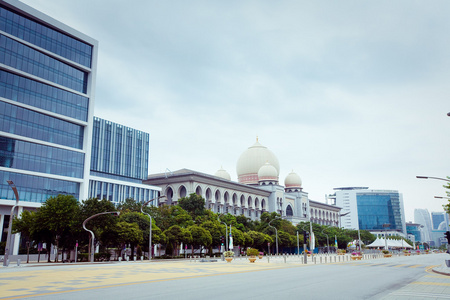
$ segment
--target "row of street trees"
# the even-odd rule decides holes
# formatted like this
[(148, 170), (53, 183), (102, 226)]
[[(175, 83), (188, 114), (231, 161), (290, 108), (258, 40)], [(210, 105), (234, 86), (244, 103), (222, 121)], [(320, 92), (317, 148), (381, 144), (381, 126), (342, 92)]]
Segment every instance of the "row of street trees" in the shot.
[[(86, 227), (93, 231), (101, 252), (106, 252), (114, 248), (120, 253), (126, 244), (130, 246), (132, 259), (135, 254), (133, 250), (148, 252), (150, 223), (149, 217), (141, 212), (141, 204), (130, 198), (116, 208), (109, 200), (89, 199), (80, 203), (71, 196), (60, 195), (49, 199), (36, 211), (24, 211), (20, 218), (14, 220), (13, 227), (14, 234), (20, 232), (25, 239), (35, 245), (39, 243), (54, 244), (62, 253), (74, 249), (74, 245), (78, 242), (81, 251), (88, 252), (89, 235), (82, 227), (83, 221), (95, 214), (110, 211), (121, 211), (118, 217), (107, 214), (96, 217), (87, 223)], [(229, 214), (217, 214), (205, 209), (205, 200), (196, 194), (192, 194), (179, 200), (176, 206), (142, 207), (143, 211), (152, 215), (152, 244), (162, 244), (166, 254), (172, 256), (179, 255), (178, 249), (180, 244), (188, 245), (194, 254), (203, 246), (212, 255), (213, 249), (221, 246), (221, 237), (225, 236), (226, 229), (224, 224), (231, 225), (234, 245), (242, 248), (251, 247), (264, 251), (275, 252), (275, 231), (268, 223), (278, 229), (278, 243), (280, 251), (296, 252), (297, 240), (297, 231), (302, 242), (304, 229), (309, 231), (309, 223), (301, 223), (296, 226), (281, 218), (279, 214), (263, 212), (259, 220), (254, 221), (242, 215), (236, 216)], [(358, 238), (358, 231), (327, 226), (312, 224), (316, 246), (327, 246), (327, 236), (333, 245), (336, 236), (339, 248), (346, 248), (348, 243)], [(376, 238), (367, 231), (361, 231), (361, 239), (368, 244)]]

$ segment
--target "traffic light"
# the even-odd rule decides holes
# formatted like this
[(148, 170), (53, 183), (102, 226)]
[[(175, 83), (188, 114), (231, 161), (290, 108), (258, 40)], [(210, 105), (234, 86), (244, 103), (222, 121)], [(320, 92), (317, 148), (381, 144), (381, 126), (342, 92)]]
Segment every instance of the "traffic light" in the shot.
[(221, 236), (221, 243), (223, 247), (224, 244), (224, 236)]
[(450, 243), (450, 231), (447, 231), (443, 234), (446, 236), (447, 242), (449, 245)]
[(305, 231), (303, 232), (304, 240), (304, 244), (308, 244), (309, 236), (309, 232)]

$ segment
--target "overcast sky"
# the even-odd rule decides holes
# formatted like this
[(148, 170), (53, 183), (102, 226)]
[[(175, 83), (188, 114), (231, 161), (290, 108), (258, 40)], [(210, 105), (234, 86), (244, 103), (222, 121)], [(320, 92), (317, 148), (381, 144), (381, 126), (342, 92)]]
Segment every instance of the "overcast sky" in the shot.
[(446, 115), (450, 110), (450, 1), (156, 1), (146, 0), (125, 1), (112, 0), (24, 0), (23, 2), (84, 33), (99, 41), (99, 52), (95, 110), (96, 116), (150, 133), (150, 174), (187, 168), (213, 175), (222, 165), (236, 181), (236, 163), (240, 155), (259, 138), (259, 142), (274, 152), (280, 163), (280, 183), (292, 169), (302, 177), (303, 188), (312, 200), (321, 201), (337, 187), (352, 186), (398, 190), (403, 196), (407, 221), (413, 221), (414, 208), (426, 208), (430, 211), (442, 211), (443, 200), (434, 199), (434, 195), (445, 196), (444, 181), (415, 179), (416, 175), (443, 177), (450, 175), (450, 118)]

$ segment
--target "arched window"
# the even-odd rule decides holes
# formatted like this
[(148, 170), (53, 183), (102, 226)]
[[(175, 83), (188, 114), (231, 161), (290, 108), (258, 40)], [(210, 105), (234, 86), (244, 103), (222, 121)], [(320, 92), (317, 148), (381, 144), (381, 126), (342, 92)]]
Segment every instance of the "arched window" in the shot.
[(293, 211), (291, 205), (288, 205), (286, 209), (286, 216), (293, 216)]

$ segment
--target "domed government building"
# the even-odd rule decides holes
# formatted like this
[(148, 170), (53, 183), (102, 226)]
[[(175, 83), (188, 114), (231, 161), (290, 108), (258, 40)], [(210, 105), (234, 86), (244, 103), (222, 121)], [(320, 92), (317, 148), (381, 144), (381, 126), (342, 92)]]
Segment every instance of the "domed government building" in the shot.
[(159, 204), (175, 205), (179, 199), (188, 196), (192, 193), (202, 196), (205, 200), (206, 208), (216, 213), (229, 213), (233, 215), (243, 215), (254, 220), (258, 219), (263, 212), (276, 212), (294, 224), (310, 220), (314, 223), (333, 226), (340, 226), (340, 207), (310, 200), (307, 192), (303, 191), (301, 177), (293, 171), (286, 176), (283, 186), (279, 181), (280, 166), (277, 157), (266, 147), (257, 142), (242, 153), (237, 161), (236, 168), (238, 182), (233, 182), (229, 173), (222, 168), (213, 175), (203, 173), (187, 169), (157, 174), (151, 174), (143, 183), (160, 187), (166, 197), (159, 200)]

